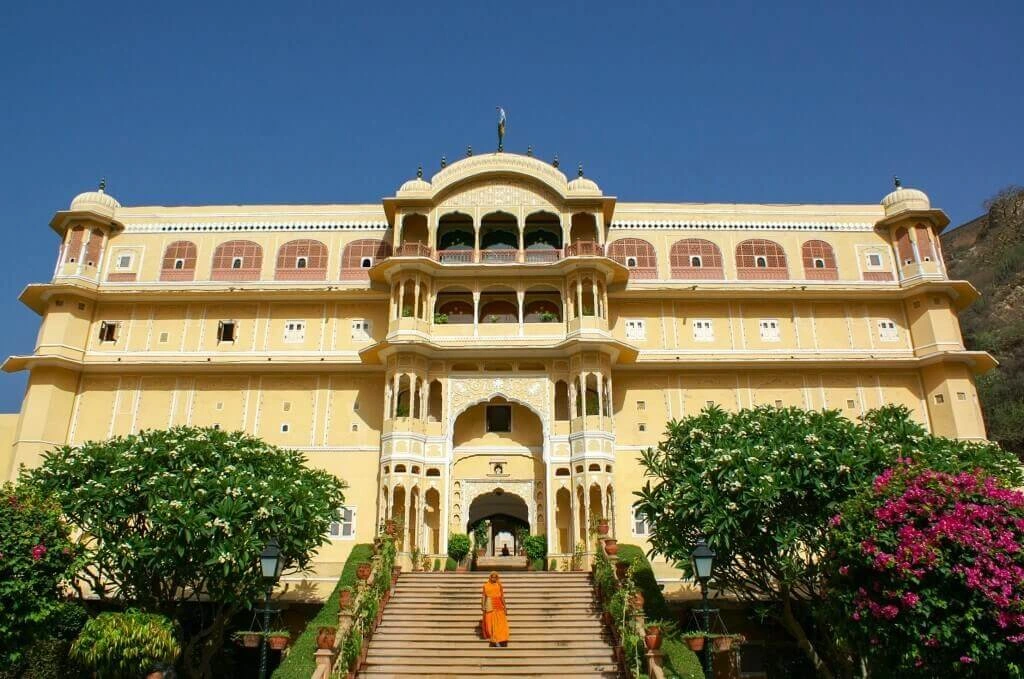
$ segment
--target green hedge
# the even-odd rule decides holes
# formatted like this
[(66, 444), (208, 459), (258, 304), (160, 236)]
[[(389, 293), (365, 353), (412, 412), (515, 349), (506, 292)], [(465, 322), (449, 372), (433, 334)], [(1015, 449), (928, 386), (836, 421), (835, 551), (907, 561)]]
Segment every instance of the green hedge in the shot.
[[(674, 620), (660, 587), (656, 580), (652, 567), (643, 550), (638, 546), (619, 543), (618, 559), (630, 562), (639, 561), (635, 569), (634, 582), (644, 595), (644, 615), (649, 620)], [(685, 679), (698, 679), (704, 677), (699, 658), (680, 638), (664, 638), (663, 648), (667, 662), (666, 669), (669, 676), (676, 676)]]
[(273, 673), (273, 679), (309, 679), (315, 671), (316, 638), (319, 627), (324, 626), (336, 627), (338, 623), (339, 605), (338, 600), (340, 587), (355, 587), (357, 566), (361, 563), (370, 561), (373, 555), (372, 544), (355, 544), (344, 566), (340, 578), (332, 593), (322, 606), (320, 610), (307, 624), (305, 629), (292, 645), (286, 658)]

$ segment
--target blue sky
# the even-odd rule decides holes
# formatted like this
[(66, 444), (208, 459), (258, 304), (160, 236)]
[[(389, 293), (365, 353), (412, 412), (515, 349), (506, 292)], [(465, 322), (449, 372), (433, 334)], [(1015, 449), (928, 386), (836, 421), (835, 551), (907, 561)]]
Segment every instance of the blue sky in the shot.
[[(31, 353), (39, 319), (16, 300), (25, 283), (49, 280), (59, 242), (46, 223), (78, 192), (93, 188), (102, 175), (122, 204), (282, 203), (375, 201), (390, 193), (422, 163), (429, 176), (443, 154), (458, 159), (469, 143), (478, 151), (494, 150), (494, 106), (508, 110), (507, 150), (523, 152), (529, 143), (543, 159), (557, 154), (570, 173), (579, 161), (606, 192), (627, 200), (772, 202), (877, 202), (888, 190), (893, 172), (927, 193), (958, 223), (980, 214), (982, 201), (1007, 184), (1024, 184), (1024, 90), (1022, 82), (1024, 10), (1020, 2), (764, 3), (473, 3), (207, 2), (144, 3), (109, 1), (91, 3), (7, 2), (0, 11), (0, 185), (9, 244), (0, 255), (0, 311), (9, 330), (0, 337), (0, 354)], [(23, 394), (24, 376), (0, 375), (0, 411), (17, 412)]]

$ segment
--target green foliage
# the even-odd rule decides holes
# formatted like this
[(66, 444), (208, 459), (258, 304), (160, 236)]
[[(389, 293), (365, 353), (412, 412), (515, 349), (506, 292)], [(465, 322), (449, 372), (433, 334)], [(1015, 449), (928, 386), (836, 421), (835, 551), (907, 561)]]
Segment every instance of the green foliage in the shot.
[(697, 654), (691, 650), (681, 638), (664, 638), (662, 648), (666, 663), (666, 673), (668, 677), (676, 676), (680, 679), (704, 679), (705, 675), (701, 665), (701, 661)]
[(634, 583), (644, 596), (644, 615), (650, 620), (670, 620), (672, 616), (660, 587), (655, 576), (649, 560), (640, 547), (633, 545), (619, 543), (618, 559), (628, 562), (632, 565), (632, 579)]
[(441, 562), (439, 558), (435, 558), (433, 562), (433, 569), (432, 567), (433, 572), (439, 572), (441, 569)]
[(529, 560), (533, 561), (540, 560), (544, 560), (547, 555), (547, 541), (545, 535), (528, 535), (523, 542), (524, 550)]
[(434, 324), (447, 324), (449, 319), (447, 314), (443, 313), (435, 313), (433, 318)]
[(457, 563), (461, 563), (469, 553), (470, 549), (470, 540), (468, 535), (461, 533), (451, 533), (448, 540), (447, 551), (449, 557)]
[(0, 679), (85, 679), (89, 676), (87, 672), (67, 655), (71, 643), (65, 639), (50, 637), (39, 637), (21, 649), (23, 655), (17, 665), (0, 667)]
[(457, 570), (458, 563), (454, 558), (448, 557), (446, 560), (444, 570), (449, 572)]
[(138, 676), (141, 668), (157, 663), (173, 664), (179, 653), (179, 645), (174, 624), (164, 616), (129, 610), (125, 612), (113, 612), (103, 613), (87, 622), (75, 642), (71, 645), (70, 657), (96, 673), (99, 679), (133, 679)]
[[(640, 492), (637, 505), (649, 520), (652, 549), (678, 564), (688, 577), (692, 577), (689, 555), (698, 539), (705, 536), (717, 554), (712, 585), (778, 619), (796, 639), (806, 634), (793, 607), (801, 605), (819, 606), (823, 595), (822, 559), (827, 551), (828, 520), (837, 513), (841, 504), (857, 494), (897, 458), (910, 458), (947, 472), (982, 467), (1002, 478), (1019, 484), (1022, 475), (1015, 460), (995, 446), (961, 442), (928, 435), (903, 406), (888, 406), (868, 414), (860, 424), (847, 420), (836, 411), (805, 411), (795, 408), (760, 407), (728, 413), (715, 405), (685, 420), (669, 422), (666, 440), (643, 454), (642, 461), (650, 480)], [(804, 648), (812, 662), (823, 668), (824, 661), (812, 643)], [(835, 641), (826, 631), (818, 641), (828, 646)]]
[(70, 538), (70, 529), (61, 518), (60, 506), (51, 498), (29, 486), (6, 483), (0, 489), (0, 668), (17, 666), (22, 658), (22, 651), (36, 639), (52, 636), (50, 629), (60, 618), (66, 607), (63, 601), (62, 590), (76, 570), (76, 550)]
[(314, 617), (308, 621), (304, 630), (292, 643), (288, 654), (272, 675), (272, 679), (308, 679), (315, 671), (316, 636), (321, 626), (337, 626), (340, 609), (339, 602), (340, 592), (344, 589), (352, 590), (357, 582), (356, 570), (359, 564), (370, 560), (373, 555), (372, 544), (356, 544), (350, 552), (334, 590)]
[(489, 540), (490, 521), (486, 520), (481, 520), (472, 528), (473, 541), (476, 549), (484, 549), (488, 546)]
[(77, 540), (87, 564), (77, 574), (102, 599), (116, 598), (146, 611), (181, 616), (184, 601), (207, 599), (215, 606), (207, 626), (188, 638), (183, 660), (192, 675), (210, 674), (209, 661), (223, 642), (224, 625), (231, 616), (263, 598), (263, 583), (258, 566), (259, 553), (271, 537), (280, 540), (283, 573), (306, 569), (344, 501), (344, 483), (328, 473), (307, 468), (302, 453), (276, 448), (243, 433), (180, 426), (167, 431), (152, 431), (74, 447), (63, 446), (45, 454), (41, 467), (25, 473), (24, 482), (56, 500), (69, 522), (82, 530)]

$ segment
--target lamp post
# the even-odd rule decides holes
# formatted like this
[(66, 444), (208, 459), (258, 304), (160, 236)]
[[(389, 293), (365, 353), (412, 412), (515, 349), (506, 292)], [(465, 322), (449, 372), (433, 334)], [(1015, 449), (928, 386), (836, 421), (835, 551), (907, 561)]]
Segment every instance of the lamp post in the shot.
[(266, 588), (264, 606), (262, 610), (263, 616), (263, 634), (261, 639), (260, 662), (259, 675), (260, 679), (267, 679), (267, 634), (269, 630), (271, 609), (270, 602), (272, 592), (281, 570), (281, 552), (279, 544), (275, 538), (270, 538), (260, 555), (260, 564), (261, 572)]
[(700, 584), (703, 604), (705, 641), (704, 647), (705, 655), (705, 673), (708, 679), (713, 679), (714, 674), (711, 649), (710, 628), (710, 612), (707, 597), (707, 583), (710, 578), (714, 559), (716, 555), (714, 551), (710, 549), (702, 537), (691, 554), (691, 562), (695, 576)]

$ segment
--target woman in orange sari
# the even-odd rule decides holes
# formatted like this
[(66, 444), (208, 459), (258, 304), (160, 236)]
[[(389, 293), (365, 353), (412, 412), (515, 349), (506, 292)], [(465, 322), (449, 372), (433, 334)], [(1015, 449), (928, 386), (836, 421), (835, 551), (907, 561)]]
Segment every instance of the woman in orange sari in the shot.
[(504, 592), (497, 572), (491, 572), (487, 582), (483, 585), (481, 607), (483, 613), (482, 624), (482, 631), (485, 638), (489, 639), (491, 647), (508, 647), (509, 630)]

